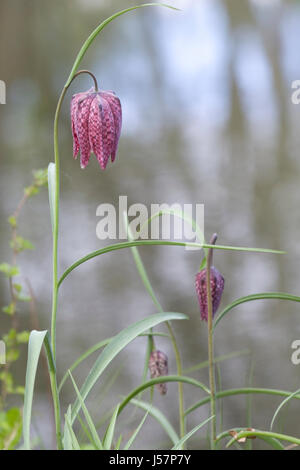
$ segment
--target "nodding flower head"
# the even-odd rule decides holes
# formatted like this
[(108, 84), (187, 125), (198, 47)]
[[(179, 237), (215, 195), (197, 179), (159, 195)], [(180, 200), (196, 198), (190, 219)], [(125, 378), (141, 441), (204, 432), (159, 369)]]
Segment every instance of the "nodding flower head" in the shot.
[[(158, 350), (156, 350), (151, 353), (149, 360), (149, 368), (151, 376), (151, 378), (156, 378), (162, 376), (168, 375), (168, 359), (166, 355), (162, 352)], [(159, 383), (161, 384), (156, 384), (156, 386), (161, 394), (164, 395), (167, 393), (167, 387), (166, 383)]]
[[(219, 306), (224, 288), (224, 279), (220, 272), (213, 266), (211, 266), (210, 271), (210, 283), (212, 303), (212, 312), (214, 316)], [(207, 321), (208, 319), (207, 296), (206, 267), (197, 273), (195, 285), (199, 303), (201, 316), (201, 319)]]
[(122, 111), (119, 98), (111, 91), (97, 91), (90, 89), (89, 91), (80, 93), (73, 95), (71, 103), (71, 114), (73, 141), (73, 155), (76, 159), (80, 149), (80, 160), (81, 168), (85, 168), (88, 164), (91, 152), (95, 154), (102, 170), (106, 168), (110, 156), (113, 163), (115, 159), (121, 130), (122, 118)]

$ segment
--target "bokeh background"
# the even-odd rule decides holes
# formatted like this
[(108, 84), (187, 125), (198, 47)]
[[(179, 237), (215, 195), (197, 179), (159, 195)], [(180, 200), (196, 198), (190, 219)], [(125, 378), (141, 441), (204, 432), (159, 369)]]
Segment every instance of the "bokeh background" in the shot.
[[(103, 89), (113, 89), (121, 99), (123, 107), (123, 128), (116, 162), (102, 173), (94, 157), (84, 172), (72, 158), (69, 106), (71, 94), (90, 88), (89, 77), (81, 77), (73, 84), (64, 104), (60, 125), (61, 172), (60, 272), (81, 256), (104, 245), (96, 236), (96, 208), (102, 201), (117, 205), (119, 195), (128, 195), (128, 203), (205, 203), (205, 237), (217, 231), (220, 244), (253, 246), (288, 250), (285, 256), (217, 251), (214, 262), (227, 281), (221, 306), (241, 296), (264, 291), (284, 291), (299, 295), (299, 185), (300, 107), (291, 103), (292, 81), (300, 78), (299, 44), (300, 20), (300, 2), (285, 0), (177, 0), (169, 3), (183, 9), (179, 13), (164, 8), (142, 9), (124, 16), (107, 27), (88, 52), (82, 67), (94, 70)], [(1, 203), (1, 261), (10, 262), (9, 227), (6, 221), (32, 179), (32, 170), (45, 167), (53, 160), (52, 129), (57, 99), (79, 49), (89, 33), (99, 22), (119, 9), (134, 5), (133, 1), (83, 0), (2, 0), (0, 6), (0, 79), (7, 83), (7, 104), (0, 107)], [(95, 343), (116, 333), (129, 324), (152, 313), (155, 309), (138, 276), (130, 251), (123, 250), (90, 261), (71, 274), (60, 289), (57, 346), (59, 377), (79, 355)], [(291, 363), (291, 343), (300, 337), (300, 308), (297, 303), (269, 300), (245, 304), (232, 311), (218, 326), (215, 337), (216, 356), (242, 350), (241, 356), (222, 362), (220, 368), (221, 388), (245, 387), (251, 374), (253, 386), (295, 390), (299, 388), (300, 367)], [(207, 359), (206, 325), (200, 322), (193, 281), (202, 253), (174, 247), (143, 247), (140, 252), (158, 297), (166, 311), (188, 313), (189, 321), (174, 324), (185, 369)], [(30, 200), (20, 219), (20, 233), (34, 242), (36, 250), (20, 255), (22, 274), (30, 279), (37, 301), (40, 328), (49, 328), (51, 301), (51, 230), (46, 188), (37, 197)], [(96, 422), (140, 381), (147, 339), (141, 337), (123, 351), (91, 393), (88, 403)], [(35, 432), (42, 446), (52, 446), (51, 410), (41, 367), (34, 406)], [(224, 399), (224, 428), (247, 425), (247, 400), (244, 396)], [(279, 400), (257, 395), (252, 401), (252, 427), (267, 429)], [(159, 448), (169, 445), (168, 439), (153, 418), (149, 418), (135, 444), (137, 448)], [(155, 396), (155, 404), (163, 410), (174, 426), (178, 426), (176, 384), (170, 384), (167, 397)], [(289, 434), (299, 435), (298, 403), (289, 403), (279, 427)], [(135, 429), (141, 414), (133, 408), (119, 420), (119, 429), (125, 436)], [(169, 355), (169, 371), (175, 373), (176, 367), (172, 350), (167, 338), (158, 338), (157, 347)], [(81, 384), (94, 360), (95, 355), (75, 372), (77, 383)], [(209, 408), (205, 407), (188, 418), (189, 429), (209, 414)], [(68, 382), (62, 392), (63, 410), (74, 398), (72, 387)], [(18, 313), (22, 327), (31, 329), (29, 312), (26, 304)], [(24, 382), (26, 354), (25, 350), (15, 372), (20, 382)], [(201, 398), (198, 391), (185, 386), (187, 406)], [(9, 303), (9, 290), (5, 279), (1, 278), (1, 305)], [(190, 442), (190, 448), (206, 448), (207, 442), (204, 433)], [(2, 314), (0, 325), (1, 334), (8, 328), (8, 319)], [(194, 373), (197, 379), (207, 381), (207, 369)]]

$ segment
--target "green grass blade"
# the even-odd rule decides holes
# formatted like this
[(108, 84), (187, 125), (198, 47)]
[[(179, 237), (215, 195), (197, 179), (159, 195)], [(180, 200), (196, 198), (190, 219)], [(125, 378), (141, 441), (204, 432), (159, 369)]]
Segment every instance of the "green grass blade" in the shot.
[(115, 449), (116, 450), (120, 450), (120, 448), (122, 441), (123, 437), (121, 433), (116, 444)]
[(123, 451), (124, 450), (129, 450), (133, 443), (140, 431), (149, 413), (148, 410), (142, 419), (139, 425), (124, 447)]
[(285, 398), (277, 408), (275, 412), (271, 421), (270, 427), (270, 431), (272, 431), (273, 426), (276, 419), (280, 411), (283, 407), (285, 405), (293, 398), (300, 393), (300, 389), (297, 390), (289, 396)]
[(65, 426), (66, 426), (68, 430), (68, 434), (67, 441), (68, 447), (71, 443), (71, 449), (67, 449), (70, 450), (81, 450), (77, 439), (71, 424), (71, 417), (70, 408), (69, 406), (68, 412), (65, 416)]
[(177, 450), (181, 449), (184, 443), (192, 436), (201, 428), (210, 421), (213, 417), (212, 415), (211, 417), (210, 417), (198, 425), (194, 427), (191, 431), (186, 434), (172, 447), (172, 450)]
[(268, 292), (264, 293), (254, 294), (239, 298), (227, 306), (225, 308), (217, 317), (214, 322), (213, 329), (215, 329), (217, 325), (225, 315), (235, 307), (243, 303), (256, 300), (265, 299), (277, 299), (288, 300), (298, 302), (300, 302), (300, 297), (286, 293), (276, 292)]
[[(243, 430), (238, 432), (237, 436), (233, 438), (227, 443), (226, 448), (230, 447), (236, 440), (245, 437), (255, 437), (263, 439), (267, 442), (273, 447), (281, 451), (283, 448), (282, 444), (279, 441), (281, 440), (295, 444), (300, 446), (300, 439), (287, 435), (268, 431), (254, 430), (249, 431), (247, 430)], [(230, 435), (228, 431), (226, 435)], [(219, 438), (216, 439), (219, 440)]]
[(180, 382), (189, 384), (204, 390), (207, 394), (211, 394), (209, 390), (205, 385), (198, 381), (192, 378), (183, 376), (173, 375), (169, 375), (167, 376), (163, 376), (156, 378), (150, 380), (140, 385), (131, 392), (127, 396), (123, 401), (120, 406), (119, 413), (121, 413), (128, 403), (136, 396), (146, 389), (160, 383), (176, 382)]
[(63, 274), (60, 279), (58, 283), (58, 288), (66, 277), (76, 268), (85, 262), (98, 256), (103, 254), (126, 248), (130, 248), (136, 246), (175, 246), (186, 247), (186, 246), (202, 248), (209, 248), (225, 250), (229, 250), (247, 252), (268, 253), (279, 254), (283, 254), (286, 252), (277, 250), (256, 248), (239, 247), (229, 246), (204, 244), (188, 242), (182, 242), (159, 240), (133, 240), (135, 241), (118, 243), (111, 245), (107, 246), (99, 250), (94, 251), (83, 257), (70, 266)]
[[(136, 246), (132, 246), (131, 249), (136, 266), (137, 269), (143, 283), (153, 302), (159, 312), (163, 312), (163, 309), (156, 296), (148, 276), (143, 263)], [(132, 242), (134, 241), (133, 237), (128, 224), (128, 219), (126, 211), (123, 215), (124, 219), (124, 222), (126, 229), (129, 241)]]
[[(240, 433), (241, 433), (246, 430), (244, 429), (246, 428), (235, 428), (230, 430), (224, 431), (217, 436), (217, 443), (218, 443), (223, 439), (226, 437), (232, 437), (231, 434), (232, 431), (234, 431), (239, 435), (229, 440), (226, 446), (226, 448), (229, 444), (231, 445), (229, 446), (234, 445), (238, 446), (239, 450), (244, 450), (244, 448), (237, 441), (240, 437)], [(259, 434), (261, 435), (255, 436), (257, 437), (262, 440), (263, 440), (276, 450), (284, 450), (284, 446), (282, 445), (280, 441), (273, 437), (265, 435)], [(248, 440), (253, 440), (251, 439), (246, 439), (246, 444)]]
[(160, 410), (151, 404), (148, 403), (140, 400), (134, 399), (132, 399), (131, 403), (136, 406), (148, 412), (152, 417), (156, 419), (161, 426), (165, 431), (174, 445), (179, 441), (179, 437), (178, 435), (171, 424)]
[(86, 351), (78, 358), (77, 358), (64, 375), (60, 383), (58, 388), (59, 392), (60, 392), (64, 384), (68, 378), (69, 376), (69, 371), (72, 372), (78, 367), (78, 365), (95, 352), (105, 346), (110, 342), (112, 338), (108, 338), (97, 343), (90, 348)]
[[(140, 334), (163, 322), (173, 320), (181, 320), (189, 318), (185, 315), (180, 313), (165, 312), (167, 313), (160, 313), (152, 315), (137, 322), (124, 329), (117, 335), (111, 341), (102, 352), (94, 364), (87, 377), (80, 391), (81, 396), (84, 402), (92, 388), (105, 369), (121, 350), (125, 347)], [(73, 423), (80, 408), (80, 401), (77, 399), (72, 408), (72, 423)]]
[[(245, 388), (240, 388), (224, 390), (216, 393), (216, 398), (222, 398), (235, 395), (260, 394), (271, 395), (275, 396), (290, 397), (291, 392), (280, 390), (275, 389), (259, 388), (252, 388), (249, 387)], [(185, 416), (186, 416), (197, 409), (206, 404), (210, 402), (210, 397), (206, 397), (189, 408), (185, 412)], [(295, 399), (300, 399), (300, 394), (293, 397)]]
[[(58, 387), (59, 393), (69, 376), (68, 372), (69, 370), (72, 372), (86, 359), (92, 355), (92, 354), (108, 344), (113, 338), (108, 338), (97, 343), (87, 350), (79, 357), (77, 358), (64, 375)], [(151, 333), (151, 335), (152, 336), (159, 336), (163, 337), (170, 338), (168, 334), (155, 332), (157, 333)], [(150, 334), (150, 333), (142, 333), (142, 334), (138, 336), (149, 336)]]
[(23, 420), (23, 426), (24, 446), (26, 450), (30, 450), (30, 429), (32, 409), (33, 396), (35, 380), (37, 368), (38, 363), (41, 351), (47, 331), (39, 331), (33, 330), (30, 334), (28, 346), (28, 355), (26, 372), (25, 389), (24, 401)]
[[(215, 357), (214, 360), (214, 364), (217, 364), (231, 358), (238, 358), (244, 355), (249, 355), (251, 350), (245, 349), (244, 350), (234, 351), (230, 353)], [(203, 361), (200, 363), (183, 370), (183, 373), (186, 374), (186, 375), (204, 368), (208, 367), (209, 363), (208, 359), (207, 361)]]
[(67, 424), (67, 416), (70, 422), (71, 416), (71, 405), (69, 405), (67, 411), (67, 412), (65, 415), (65, 421), (63, 439), (63, 446), (64, 450), (73, 450), (71, 434), (70, 433), (69, 428)]
[[(84, 449), (88, 448), (87, 447), (87, 446), (92, 450), (97, 450), (97, 448), (95, 444), (91, 434), (87, 426), (82, 417), (81, 417), (79, 413), (77, 416), (78, 421), (80, 424), (81, 428), (80, 433), (78, 436), (78, 441), (83, 443)], [(81, 436), (86, 436), (89, 442), (90, 443), (85, 444), (82, 442), (84, 442), (82, 437), (81, 439)]]
[(69, 374), (71, 379), (78, 398), (79, 400), (88, 426), (95, 446), (98, 450), (103, 450), (103, 446), (99, 437), (97, 431), (93, 422), (86, 406), (81, 396), (78, 388), (72, 375), (70, 371), (69, 370)]
[(115, 409), (107, 429), (104, 440), (103, 441), (103, 446), (104, 450), (111, 450), (114, 434), (116, 423), (117, 418), (118, 416), (119, 408), (120, 404), (118, 404)]
[(51, 219), (52, 233), (54, 229), (54, 224), (55, 216), (54, 218), (55, 204), (55, 192), (56, 184), (55, 167), (55, 163), (51, 162), (48, 166), (48, 191), (49, 199), (50, 215)]

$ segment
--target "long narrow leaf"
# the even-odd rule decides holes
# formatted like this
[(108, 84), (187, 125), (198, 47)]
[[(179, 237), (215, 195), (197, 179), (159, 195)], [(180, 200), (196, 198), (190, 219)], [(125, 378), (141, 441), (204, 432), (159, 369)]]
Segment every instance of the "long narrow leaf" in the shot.
[(134, 399), (132, 399), (131, 402), (134, 405), (146, 411), (153, 417), (158, 421), (161, 426), (165, 431), (171, 440), (174, 445), (179, 441), (179, 437), (171, 424), (160, 410), (151, 404), (140, 400)]
[(293, 393), (291, 393), (289, 397), (286, 397), (280, 404), (277, 408), (275, 412), (271, 421), (270, 427), (270, 431), (272, 431), (273, 426), (277, 416), (280, 411), (284, 405), (285, 405), (293, 398), (300, 393), (300, 388)]
[[(185, 314), (168, 312), (166, 313), (161, 313), (152, 315), (137, 322), (124, 329), (117, 335), (113, 339), (104, 349), (94, 364), (87, 377), (80, 391), (81, 396), (84, 402), (92, 388), (102, 373), (119, 352), (123, 349), (140, 334), (159, 324), (166, 321), (187, 319), (188, 318)], [(81, 406), (79, 400), (77, 399), (72, 408), (72, 423), (73, 423)]]
[(181, 449), (184, 443), (201, 428), (210, 421), (213, 417), (212, 415), (211, 417), (210, 417), (198, 425), (196, 426), (189, 432), (184, 436), (173, 446), (172, 450), (176, 450)]
[(130, 248), (136, 246), (177, 246), (186, 247), (186, 246), (202, 248), (210, 248), (224, 250), (229, 250), (247, 252), (282, 254), (286, 253), (283, 251), (269, 249), (255, 248), (240, 247), (219, 245), (215, 245), (187, 242), (181, 242), (161, 240), (134, 240), (136, 241), (118, 243), (111, 245), (105, 247), (101, 249), (90, 253), (77, 261), (68, 268), (63, 274), (60, 279), (58, 283), (58, 288), (66, 277), (76, 268), (85, 262), (98, 256), (106, 253), (126, 248)]
[(48, 330), (43, 331), (39, 331), (33, 330), (30, 334), (28, 346), (28, 355), (26, 372), (25, 389), (24, 403), (23, 420), (23, 424), (24, 446), (26, 450), (30, 450), (30, 429), (32, 409), (33, 396), (36, 373), (39, 359), (44, 340)]
[(116, 423), (117, 418), (120, 404), (118, 404), (115, 409), (107, 429), (103, 443), (104, 450), (111, 450), (112, 442), (113, 440)]
[(89, 428), (95, 445), (98, 450), (103, 450), (103, 447), (94, 424), (89, 413), (87, 408), (81, 396), (77, 386), (73, 377), (70, 371), (69, 370), (69, 374), (71, 379), (78, 398), (80, 402), (85, 418)]
[(256, 300), (269, 299), (277, 299), (288, 300), (298, 302), (300, 302), (300, 297), (286, 293), (276, 292), (268, 292), (262, 293), (254, 294), (239, 298), (227, 306), (225, 308), (218, 316), (214, 321), (213, 330), (215, 329), (217, 325), (225, 315), (235, 307), (243, 303)]
[(128, 441), (124, 447), (123, 451), (124, 450), (129, 450), (133, 443), (140, 431), (149, 413), (150, 412), (147, 412), (142, 419), (142, 420), (137, 428)]
[(275, 446), (278, 450), (282, 450), (282, 445), (277, 442), (281, 440), (285, 441), (290, 442), (294, 444), (300, 445), (300, 439), (288, 435), (267, 431), (255, 430), (247, 431), (249, 430), (244, 430), (237, 433), (237, 436), (233, 438), (227, 443), (226, 447), (230, 447), (236, 440), (245, 437), (255, 437), (260, 438), (270, 443), (270, 445)]
[(122, 434), (121, 433), (116, 444), (115, 449), (116, 450), (120, 450), (121, 443), (123, 438)]
[[(214, 364), (217, 364), (231, 358), (238, 358), (244, 355), (249, 355), (251, 350), (245, 349), (244, 350), (234, 351), (230, 353), (215, 357), (214, 360)], [(183, 370), (184, 375), (185, 374), (189, 374), (191, 373), (207, 367), (209, 366), (209, 362), (207, 359), (206, 361), (202, 361), (202, 362)]]
[[(290, 397), (291, 392), (280, 390), (275, 389), (259, 388), (252, 388), (249, 387), (245, 388), (241, 388), (225, 390), (216, 393), (216, 399), (236, 395), (259, 394), (271, 395), (275, 396)], [(185, 415), (189, 414), (195, 410), (206, 404), (210, 402), (210, 397), (206, 397), (189, 408), (185, 411)], [(293, 396), (294, 399), (300, 399), (300, 394)]]
[(71, 441), (72, 450), (81, 450), (77, 439), (73, 429), (72, 427), (70, 413), (67, 413), (65, 416), (65, 425), (67, 426), (69, 434), (69, 438)]
[[(183, 376), (175, 375), (169, 375), (167, 376), (163, 376), (156, 378), (150, 380), (142, 384), (133, 390), (123, 401), (120, 406), (119, 413), (121, 413), (125, 407), (133, 398), (146, 389), (153, 386), (161, 383), (176, 382), (186, 383), (192, 385), (201, 389), (205, 391), (210, 396), (210, 391), (205, 385), (198, 381), (192, 378)], [(208, 400), (210, 399), (208, 396)]]
[[(64, 375), (58, 387), (59, 393), (68, 378), (69, 374), (68, 373), (69, 369), (72, 372), (86, 359), (92, 355), (92, 354), (108, 344), (111, 340), (113, 338), (108, 338), (97, 343), (84, 352), (84, 353), (75, 360)], [(152, 336), (159, 336), (163, 337), (170, 338), (168, 334), (156, 332), (152, 334), (154, 335)], [(143, 333), (138, 336), (148, 336), (151, 334), (149, 333)]]
[(63, 438), (63, 446), (64, 450), (73, 450), (71, 434), (70, 433), (69, 427), (67, 424), (67, 416), (70, 422), (71, 416), (71, 405), (69, 405), (65, 417), (64, 433)]

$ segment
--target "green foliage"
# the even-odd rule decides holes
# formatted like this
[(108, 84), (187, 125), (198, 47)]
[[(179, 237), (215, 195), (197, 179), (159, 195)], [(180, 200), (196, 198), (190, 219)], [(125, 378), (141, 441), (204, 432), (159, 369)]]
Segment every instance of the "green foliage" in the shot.
[(0, 369), (0, 387), (1, 391), (0, 406), (0, 449), (5, 449), (10, 450), (15, 448), (20, 439), (22, 431), (22, 417), (21, 408), (14, 407), (7, 410), (7, 405), (6, 400), (9, 395), (24, 395), (25, 387), (15, 384), (14, 373), (11, 369), (12, 364), (19, 359), (22, 345), (27, 343), (29, 338), (29, 332), (25, 330), (19, 332), (16, 328), (17, 323), (16, 319), (18, 302), (27, 302), (31, 300), (30, 296), (24, 294), (22, 284), (18, 282), (14, 282), (14, 278), (20, 275), (20, 269), (16, 262), (16, 258), (18, 254), (25, 250), (33, 250), (34, 246), (30, 241), (24, 238), (17, 233), (18, 223), (18, 218), (21, 210), (28, 197), (38, 193), (41, 187), (47, 184), (47, 170), (38, 170), (33, 172), (33, 182), (31, 186), (25, 188), (23, 197), (17, 207), (16, 211), (7, 219), (11, 229), (11, 239), (9, 243), (14, 260), (14, 264), (4, 263), (0, 263), (0, 270), (9, 281), (9, 289), (11, 296), (11, 300), (9, 304), (2, 307), (2, 312), (11, 317), (11, 327), (7, 333), (3, 335), (2, 339), (5, 344), (5, 366)]
[(17, 218), (15, 216), (11, 216), (8, 218), (8, 222), (13, 229), (17, 227)]
[(1, 263), (0, 266), (0, 272), (4, 273), (4, 275), (8, 278), (10, 278), (16, 276), (20, 274), (20, 271), (18, 266), (11, 265), (7, 263)]
[(10, 245), (13, 250), (15, 253), (19, 253), (25, 250), (32, 250), (34, 249), (34, 245), (28, 240), (27, 240), (20, 236), (17, 236), (10, 241)]
[(14, 315), (16, 311), (16, 307), (15, 302), (11, 302), (9, 305), (2, 307), (2, 310), (5, 314), (10, 315)]
[(26, 197), (30, 197), (35, 195), (39, 193), (41, 187), (47, 185), (47, 169), (40, 169), (34, 171), (33, 174), (34, 179), (32, 184), (24, 189), (24, 193)]
[(12, 408), (5, 412), (0, 412), (0, 450), (11, 450), (15, 448), (19, 441), (21, 436), (22, 430), (22, 417), (21, 412), (19, 408)]

